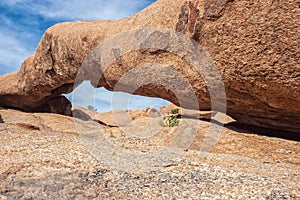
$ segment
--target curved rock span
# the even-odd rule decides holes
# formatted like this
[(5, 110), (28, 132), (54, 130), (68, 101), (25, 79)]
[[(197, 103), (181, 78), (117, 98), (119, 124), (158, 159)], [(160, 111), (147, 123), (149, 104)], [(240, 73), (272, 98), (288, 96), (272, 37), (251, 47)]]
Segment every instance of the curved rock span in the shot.
[[(100, 60), (106, 57), (97, 57), (93, 60), (87, 60), (93, 50), (106, 41), (112, 38), (117, 34), (139, 29), (167, 30), (185, 35), (193, 40), (193, 44), (201, 47), (205, 55), (209, 57), (208, 67), (215, 66), (223, 81), (226, 92), (227, 113), (239, 122), (266, 127), (296, 132), (300, 132), (300, 43), (300, 25), (298, 4), (295, 0), (279, 1), (202, 0), (187, 1), (183, 0), (159, 0), (139, 13), (127, 18), (116, 21), (85, 21), (62, 23), (49, 28), (45, 33), (38, 46), (35, 54), (25, 60), (20, 70), (0, 77), (0, 106), (15, 108), (27, 111), (54, 112), (67, 115), (71, 115), (71, 105), (61, 94), (71, 92), (81, 67), (89, 61), (88, 65), (93, 67), (93, 73), (81, 71), (84, 78), (101, 74), (94, 86), (114, 90), (118, 84), (118, 90), (129, 91), (133, 83), (142, 83), (145, 77), (153, 78), (153, 82), (133, 88), (135, 94), (164, 98), (184, 107), (190, 107), (190, 98), (185, 87), (181, 85), (184, 81), (190, 86), (201, 110), (210, 110), (212, 103), (207, 80), (214, 80), (214, 76), (208, 72), (200, 74), (186, 58), (190, 55), (183, 55), (168, 51), (170, 41), (162, 35), (155, 35), (160, 39), (149, 43), (167, 44), (165, 49), (146, 48), (123, 53), (117, 48), (109, 52), (116, 59), (105, 69), (99, 65)], [(162, 80), (166, 80), (173, 90), (155, 81), (158, 76)], [(160, 69), (172, 68), (176, 73), (168, 71), (155, 70), (155, 66)], [(135, 78), (122, 78), (129, 72), (133, 72)], [(151, 73), (147, 70), (133, 70), (138, 66), (151, 69)], [(183, 47), (175, 45), (176, 50), (181, 51)], [(145, 39), (142, 32), (136, 36)], [(124, 37), (123, 47), (128, 42)]]

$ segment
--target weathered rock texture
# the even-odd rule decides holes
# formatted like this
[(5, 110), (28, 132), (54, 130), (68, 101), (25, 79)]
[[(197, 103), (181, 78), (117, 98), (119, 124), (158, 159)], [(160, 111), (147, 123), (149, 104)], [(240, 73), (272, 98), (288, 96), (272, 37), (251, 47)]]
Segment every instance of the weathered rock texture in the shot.
[[(240, 122), (267, 127), (298, 132), (300, 131), (300, 62), (300, 37), (299, 2), (294, 0), (277, 1), (207, 0), (159, 0), (139, 13), (127, 18), (116, 21), (82, 21), (59, 24), (48, 29), (45, 33), (34, 55), (25, 60), (19, 72), (8, 74), (0, 78), (0, 106), (12, 107), (32, 111), (43, 111), (43, 105), (49, 101), (55, 99), (62, 93), (67, 93), (71, 91), (79, 68), (85, 59), (96, 45), (118, 33), (139, 28), (161, 28), (181, 32), (197, 41), (212, 58), (220, 72), (224, 81), (227, 97), (228, 114)], [(159, 51), (141, 51), (131, 52), (121, 57), (105, 71), (102, 78), (97, 86), (113, 90), (115, 85), (124, 73), (136, 66), (151, 62), (171, 66), (189, 81), (196, 93), (201, 110), (210, 110), (210, 100), (208, 91), (202, 78), (182, 57), (162, 50)], [(135, 93), (143, 95), (161, 97), (169, 100), (176, 104), (180, 104), (173, 92), (160, 85), (151, 84), (140, 87)], [(135, 81), (141, 80), (148, 74), (137, 74)], [(176, 77), (165, 75), (165, 79), (176, 81)], [(45, 111), (57, 112), (48, 106)], [(126, 86), (131, 84), (130, 80), (122, 84)], [(184, 90), (175, 91), (184, 95)]]
[[(150, 128), (158, 133), (145, 139), (139, 135), (133, 135), (123, 129), (106, 127), (91, 121), (84, 121), (66, 116), (44, 113), (26, 113), (14, 110), (0, 110), (5, 123), (0, 124), (0, 199), (124, 199), (299, 199), (300, 195), (299, 181), (300, 159), (300, 147), (299, 142), (272, 137), (259, 136), (257, 132), (241, 133), (225, 127), (218, 143), (213, 150), (204, 157), (200, 156), (198, 151), (206, 134), (206, 130), (211, 124), (207, 122), (198, 120), (200, 127), (197, 136), (188, 151), (168, 147), (168, 141), (174, 140), (173, 128), (143, 127), (145, 132)], [(99, 144), (105, 144), (109, 141), (114, 145), (90, 145), (87, 141), (99, 142)], [(102, 139), (94, 135), (102, 130), (103, 135)], [(154, 154), (158, 149), (163, 149)]]

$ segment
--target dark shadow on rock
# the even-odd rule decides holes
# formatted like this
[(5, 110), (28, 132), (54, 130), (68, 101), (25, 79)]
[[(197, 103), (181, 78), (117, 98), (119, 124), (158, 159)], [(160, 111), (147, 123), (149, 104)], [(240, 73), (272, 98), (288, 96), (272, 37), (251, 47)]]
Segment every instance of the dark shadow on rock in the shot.
[(93, 119), (88, 115), (88, 114), (83, 111), (78, 109), (74, 109), (72, 112), (74, 118), (77, 118), (82, 120), (84, 121), (88, 121)]
[(0, 123), (4, 123), (3, 119), (2, 118), (0, 114)]
[(267, 128), (250, 125), (236, 122), (232, 122), (225, 124), (222, 123), (218, 121), (211, 119), (213, 120), (204, 119), (200, 119), (201, 121), (205, 121), (210, 122), (216, 124), (220, 126), (223, 126), (231, 130), (235, 131), (239, 133), (252, 134), (256, 134), (262, 136), (274, 137), (289, 140), (296, 141), (300, 141), (300, 133), (291, 132), (280, 130)]
[(24, 123), (16, 123), (16, 125), (20, 128), (25, 129), (31, 131), (37, 131), (35, 130), (40, 131), (41, 130), (40, 127), (35, 126), (30, 124)]
[(116, 126), (109, 125), (99, 120), (95, 119), (94, 119), (89, 115), (83, 111), (79, 109), (73, 109), (72, 112), (74, 118), (76, 118), (80, 119), (84, 121), (93, 121), (105, 126), (112, 127), (118, 127)]
[(224, 124), (225, 127), (234, 131), (240, 132), (248, 134), (255, 134), (263, 136), (275, 137), (284, 139), (296, 141), (300, 141), (300, 133), (291, 132), (280, 130), (273, 129), (255, 126), (253, 125), (249, 125), (241, 123), (236, 122), (232, 122), (225, 125)]
[(117, 126), (109, 125), (101, 121), (96, 119), (93, 119), (91, 120), (105, 126), (113, 128), (111, 127), (119, 127)]
[(72, 110), (71, 112), (72, 105), (70, 101), (64, 96), (57, 96), (51, 97), (51, 96), (47, 98), (39, 105), (39, 106), (32, 109), (32, 110), (36, 112), (49, 113), (62, 114), (60, 115), (72, 116)]

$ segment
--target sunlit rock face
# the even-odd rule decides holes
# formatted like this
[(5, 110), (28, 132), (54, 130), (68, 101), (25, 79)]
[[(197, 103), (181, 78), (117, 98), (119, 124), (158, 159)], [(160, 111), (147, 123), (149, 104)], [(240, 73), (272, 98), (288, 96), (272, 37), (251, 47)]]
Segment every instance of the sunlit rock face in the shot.
[[(104, 42), (127, 31), (145, 28), (159, 30), (167, 30), (182, 34), (194, 40), (193, 44), (197, 45), (203, 49), (203, 55), (208, 56), (220, 74), (225, 87), (226, 95), (227, 114), (243, 123), (296, 132), (300, 132), (300, 68), (299, 64), (300, 56), (299, 32), (300, 20), (294, 16), (299, 16), (298, 4), (295, 0), (279, 1), (254, 1), (224, 0), (220, 1), (205, 0), (159, 0), (153, 4), (137, 14), (130, 17), (116, 21), (85, 21), (64, 23), (51, 27), (46, 31), (37, 48), (36, 53), (24, 61), (19, 71), (0, 77), (0, 106), (20, 109), (26, 111), (53, 112), (67, 115), (71, 114), (70, 105), (59, 95), (71, 92), (78, 77), (78, 72), (82, 66), (88, 64), (92, 66), (93, 72), (82, 74), (84, 79), (89, 79), (89, 74), (98, 80), (94, 87), (105, 87), (110, 90), (114, 90), (116, 85), (121, 85), (118, 89), (128, 91), (133, 83), (143, 82), (146, 77), (154, 79), (151, 84), (142, 85), (134, 90), (135, 94), (163, 98), (183, 107), (191, 108), (192, 102), (187, 94), (191, 89), (199, 103), (196, 105), (202, 110), (210, 110), (212, 104), (208, 84), (215, 85), (206, 81), (215, 76), (205, 77), (195, 69), (193, 65), (186, 59), (189, 55), (183, 56), (167, 50), (182, 51), (181, 46), (171, 45), (177, 41), (156, 35), (158, 45), (166, 44), (164, 49), (147, 48), (123, 53), (117, 48), (110, 52), (116, 60), (108, 66), (99, 65), (100, 60), (93, 60), (89, 63), (85, 63), (92, 51)], [(137, 70), (134, 77), (122, 79), (124, 75), (138, 66), (146, 66), (150, 63), (151, 71)], [(159, 67), (155, 71), (155, 66), (171, 67), (177, 74), (167, 73)], [(155, 80), (158, 76), (162, 80), (168, 80), (167, 84), (175, 86), (171, 89)], [(190, 86), (190, 90), (180, 84), (180, 76), (184, 78)], [(142, 34), (138, 36), (145, 42)], [(125, 40), (123, 46), (130, 42)], [(220, 108), (217, 101), (216, 109)]]

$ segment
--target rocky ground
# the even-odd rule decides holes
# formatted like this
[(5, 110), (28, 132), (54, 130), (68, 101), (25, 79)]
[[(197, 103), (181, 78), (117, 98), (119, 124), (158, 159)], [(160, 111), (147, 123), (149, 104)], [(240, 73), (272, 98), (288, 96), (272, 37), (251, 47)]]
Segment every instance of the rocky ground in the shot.
[(177, 148), (176, 138), (180, 135), (178, 128), (160, 127), (158, 117), (149, 118), (146, 114), (136, 115), (132, 125), (125, 127), (111, 127), (100, 124), (94, 121), (84, 121), (74, 118), (52, 114), (32, 113), (25, 113), (18, 111), (1, 109), (0, 114), (4, 122), (0, 124), (0, 199), (300, 199), (300, 193), (300, 143), (297, 141), (257, 135), (256, 131), (243, 130), (239, 127), (228, 126), (223, 128), (218, 142), (209, 153), (205, 154), (200, 151), (208, 128), (212, 126), (210, 122), (193, 119), (186, 119), (191, 126), (198, 124), (199, 128), (195, 137), (188, 148)]
[[(291, 0), (282, 1), (190, 0), (158, 0), (146, 9), (130, 17), (114, 21), (83, 21), (62, 23), (49, 28), (44, 34), (34, 54), (24, 61), (19, 71), (0, 76), (0, 107), (20, 109), (31, 113), (0, 108), (0, 199), (300, 199), (300, 149), (299, 136), (300, 110), (299, 25), (299, 1)], [(122, 112), (99, 114), (78, 108), (71, 110), (72, 104), (63, 94), (69, 94), (83, 80), (90, 80), (94, 87), (103, 87), (107, 89), (166, 99), (185, 108), (222, 111), (235, 118), (237, 122), (223, 121), (227, 124), (222, 127), (219, 113), (180, 113), (179, 127), (161, 127), (163, 120), (155, 110)], [(47, 113), (54, 113), (77, 117), (70, 117)], [(288, 131), (275, 131), (270, 128)]]

